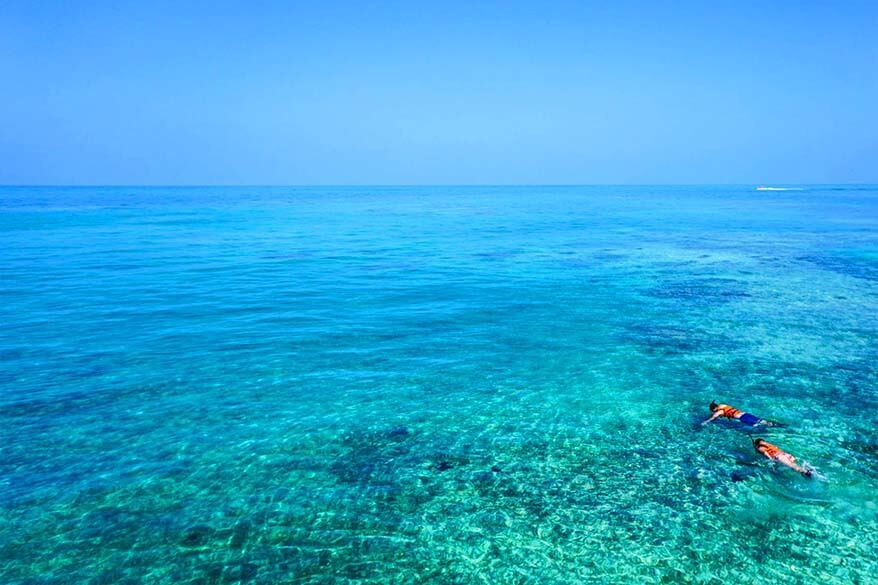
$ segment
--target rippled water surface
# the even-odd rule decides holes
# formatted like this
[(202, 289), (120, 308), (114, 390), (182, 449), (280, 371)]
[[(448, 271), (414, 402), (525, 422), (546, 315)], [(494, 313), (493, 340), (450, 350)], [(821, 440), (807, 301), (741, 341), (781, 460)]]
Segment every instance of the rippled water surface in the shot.
[[(878, 187), (821, 187), (773, 192), (706, 187), (161, 188), (0, 188), (0, 582), (5, 584), (134, 583), (876, 583), (878, 556)], [(816, 467), (824, 478), (809, 480), (758, 458), (751, 446), (752, 433), (727, 422), (700, 427), (712, 398), (787, 424), (758, 433)]]

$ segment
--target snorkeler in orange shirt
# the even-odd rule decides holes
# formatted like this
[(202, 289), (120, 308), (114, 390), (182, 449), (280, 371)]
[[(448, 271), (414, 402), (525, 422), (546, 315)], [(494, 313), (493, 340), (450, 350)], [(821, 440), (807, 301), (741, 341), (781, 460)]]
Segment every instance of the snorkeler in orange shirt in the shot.
[(764, 419), (725, 404), (718, 404), (713, 400), (709, 407), (713, 414), (710, 418), (702, 423), (702, 426), (720, 417), (731, 419), (736, 419), (747, 425), (754, 426), (784, 426), (778, 423)]
[(755, 450), (771, 460), (776, 461), (786, 466), (791, 468), (800, 473), (804, 476), (810, 478), (812, 477), (812, 470), (804, 468), (798, 464), (794, 456), (782, 450), (778, 447), (760, 438), (756, 438), (753, 442)]

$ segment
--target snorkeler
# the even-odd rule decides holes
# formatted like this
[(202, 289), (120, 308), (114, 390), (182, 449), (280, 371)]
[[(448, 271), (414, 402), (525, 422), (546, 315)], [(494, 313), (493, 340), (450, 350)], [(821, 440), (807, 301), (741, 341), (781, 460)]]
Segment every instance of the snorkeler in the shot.
[(762, 454), (766, 457), (787, 466), (800, 473), (804, 476), (810, 478), (812, 477), (812, 470), (799, 466), (794, 456), (782, 450), (776, 446), (767, 442), (760, 438), (753, 440), (753, 445), (756, 451)]
[(702, 426), (720, 417), (732, 419), (736, 419), (745, 424), (751, 426), (784, 426), (778, 423), (764, 419), (725, 404), (717, 404), (714, 400), (708, 405), (713, 414), (710, 418), (702, 423)]

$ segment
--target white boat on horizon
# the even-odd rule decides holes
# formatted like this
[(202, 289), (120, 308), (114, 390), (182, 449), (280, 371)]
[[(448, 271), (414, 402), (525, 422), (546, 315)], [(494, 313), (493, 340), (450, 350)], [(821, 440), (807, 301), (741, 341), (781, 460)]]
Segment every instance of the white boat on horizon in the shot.
[(795, 187), (775, 187), (761, 186), (757, 186), (756, 189), (758, 191), (799, 191), (804, 189)]

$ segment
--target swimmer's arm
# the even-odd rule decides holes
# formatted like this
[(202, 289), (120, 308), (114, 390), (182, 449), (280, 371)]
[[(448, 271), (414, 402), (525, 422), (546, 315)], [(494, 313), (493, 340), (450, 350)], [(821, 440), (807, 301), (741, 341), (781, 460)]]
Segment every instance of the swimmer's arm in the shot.
[(707, 424), (711, 422), (721, 416), (722, 416), (723, 412), (722, 410), (717, 410), (719, 411), (714, 412), (712, 416), (708, 419), (701, 423), (702, 426)]

